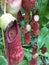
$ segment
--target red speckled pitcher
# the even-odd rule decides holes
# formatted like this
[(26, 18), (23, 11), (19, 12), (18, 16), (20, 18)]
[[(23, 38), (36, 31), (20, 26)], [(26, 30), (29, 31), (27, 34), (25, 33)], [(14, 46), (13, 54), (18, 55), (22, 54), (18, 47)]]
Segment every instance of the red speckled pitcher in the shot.
[(6, 46), (8, 59), (8, 65), (16, 65), (22, 61), (24, 56), (24, 52), (21, 44), (20, 35), (20, 29), (18, 23), (16, 21), (13, 23), (11, 23), (10, 27), (9, 25), (5, 32), (5, 39), (6, 45), (5, 43)]

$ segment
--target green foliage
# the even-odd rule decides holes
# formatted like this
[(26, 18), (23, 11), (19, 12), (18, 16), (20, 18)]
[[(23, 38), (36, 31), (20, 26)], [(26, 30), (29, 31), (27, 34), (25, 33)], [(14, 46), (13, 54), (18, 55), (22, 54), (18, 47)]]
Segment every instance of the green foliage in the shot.
[(30, 61), (32, 57), (32, 53), (31, 55), (30, 50), (26, 49), (24, 49), (24, 55), (27, 60)]
[(37, 41), (38, 45), (38, 48), (41, 48), (45, 43), (45, 39), (47, 35), (48, 31), (49, 30), (45, 27), (41, 29), (38, 39), (38, 43)]
[(45, 27), (43, 27), (40, 32), (38, 39), (38, 47), (39, 49), (42, 48), (43, 45), (45, 44), (47, 48), (49, 54), (49, 29)]
[(39, 14), (45, 14), (45, 12), (48, 0), (37, 0), (37, 3), (36, 8), (38, 8), (39, 12)]
[(8, 63), (4, 56), (0, 55), (0, 65), (8, 65)]
[(35, 46), (34, 45), (37, 41), (36, 37), (35, 40), (34, 38), (31, 42), (31, 46)]
[(49, 21), (49, 10), (47, 10), (45, 16)]
[(6, 59), (5, 58), (2, 53), (3, 53), (4, 49), (4, 46), (2, 38), (2, 32), (0, 28), (0, 65), (8, 65), (8, 63)]
[(28, 61), (24, 59), (20, 64), (17, 65), (30, 65)]
[(36, 7), (37, 10), (38, 8), (38, 13), (40, 17), (40, 21), (39, 21), (41, 25), (41, 26), (45, 26), (49, 21), (48, 22), (49, 18), (49, 3), (48, 5), (49, 0), (37, 0)]

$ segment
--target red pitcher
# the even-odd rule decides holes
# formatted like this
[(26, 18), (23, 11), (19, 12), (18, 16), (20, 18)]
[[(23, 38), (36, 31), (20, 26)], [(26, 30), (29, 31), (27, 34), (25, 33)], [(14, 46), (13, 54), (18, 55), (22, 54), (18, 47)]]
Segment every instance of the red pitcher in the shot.
[(24, 52), (21, 44), (20, 33), (20, 31), (19, 26), (16, 20), (14, 22), (9, 24), (10, 25), (6, 28), (5, 35), (5, 41), (6, 45), (5, 43), (6, 46), (8, 59), (8, 65), (16, 65), (22, 61), (24, 56)]

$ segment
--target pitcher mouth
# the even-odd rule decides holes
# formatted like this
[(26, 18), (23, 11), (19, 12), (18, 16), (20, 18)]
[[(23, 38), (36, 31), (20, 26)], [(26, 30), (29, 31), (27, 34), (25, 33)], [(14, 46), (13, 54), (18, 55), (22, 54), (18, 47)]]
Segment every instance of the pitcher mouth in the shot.
[(6, 42), (11, 43), (16, 39), (16, 36), (18, 32), (18, 28), (17, 25), (18, 27), (17, 22), (15, 19), (15, 21), (9, 24), (6, 29), (5, 34)]

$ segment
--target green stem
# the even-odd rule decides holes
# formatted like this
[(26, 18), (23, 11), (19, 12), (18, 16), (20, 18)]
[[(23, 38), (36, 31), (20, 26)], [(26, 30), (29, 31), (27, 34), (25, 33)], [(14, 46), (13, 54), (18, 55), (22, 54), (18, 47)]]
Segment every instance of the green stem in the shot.
[(4, 5), (4, 15), (6, 12), (6, 0), (5, 0)]
[(2, 29), (2, 36), (4, 47), (4, 52), (5, 50), (5, 40), (4, 35), (4, 31)]
[(30, 49), (31, 50), (24, 48), (24, 51), (32, 53), (32, 50)]
[[(5, 39), (4, 34), (4, 30), (2, 28), (2, 35), (4, 47), (4, 52), (5, 50)], [(3, 1), (5, 1), (4, 4), (4, 15), (6, 12), (6, 0)], [(5, 53), (6, 55), (6, 52)]]

